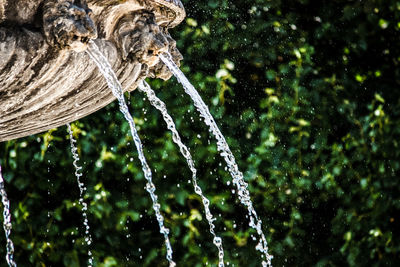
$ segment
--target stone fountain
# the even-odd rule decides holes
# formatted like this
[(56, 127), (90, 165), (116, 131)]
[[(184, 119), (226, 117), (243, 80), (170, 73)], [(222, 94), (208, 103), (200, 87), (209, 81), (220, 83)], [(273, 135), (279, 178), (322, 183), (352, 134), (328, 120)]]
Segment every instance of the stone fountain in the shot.
[(125, 91), (133, 91), (145, 77), (169, 79), (171, 74), (167, 67), (159, 60), (158, 53), (169, 52), (178, 65), (182, 57), (168, 31), (180, 23), (186, 15), (181, 0), (0, 0), (0, 142), (30, 135), (63, 125), (89, 115), (107, 105), (115, 99), (98, 69), (86, 53), (80, 53), (86, 50), (89, 41), (93, 40), (111, 64)]
[[(202, 190), (197, 183), (197, 172), (188, 149), (181, 141), (172, 119), (167, 112), (165, 105), (143, 81), (145, 77), (168, 79), (174, 74), (192, 100), (211, 133), (217, 139), (217, 149), (226, 162), (238, 199), (248, 212), (249, 226), (257, 232), (258, 242), (255, 248), (262, 253), (262, 267), (272, 266), (266, 238), (262, 230), (262, 222), (253, 206), (247, 184), (225, 139), (206, 105), (197, 91), (178, 67), (182, 56), (176, 48), (176, 43), (168, 33), (169, 29), (179, 24), (185, 18), (185, 11), (180, 0), (0, 0), (0, 142), (37, 133), (75, 121), (105, 106), (117, 98), (119, 103), (120, 110), (128, 122), (146, 181), (146, 190), (150, 195), (161, 233), (164, 237), (167, 251), (166, 257), (170, 267), (176, 266), (172, 256), (172, 248), (169, 239), (169, 231), (164, 225), (164, 218), (161, 213), (155, 186), (152, 180), (152, 172), (145, 158), (142, 144), (123, 94), (124, 91), (132, 91), (137, 87), (147, 95), (151, 103), (162, 112), (163, 117), (172, 133), (174, 142), (178, 145), (192, 172), (192, 182), (196, 193), (201, 197), (212, 236), (214, 245), (218, 248), (218, 266), (224, 267), (224, 252), (221, 239), (214, 231), (213, 217), (209, 207), (210, 201), (202, 194)], [(80, 180), (81, 173), (71, 128), (68, 124), (76, 177), (80, 191), (80, 198), (85, 228), (85, 239), (89, 248), (91, 240), (86, 212), (88, 207), (83, 201), (85, 186)], [(14, 267), (12, 242), (10, 238), (11, 224), (7, 222), (4, 226), (7, 240), (7, 261), (10, 267)], [(9, 206), (5, 191), (2, 190), (1, 194), (5, 209), (4, 221), (10, 221)], [(89, 267), (93, 265), (93, 254), (88, 249)], [(4, 189), (4, 184), (1, 178), (0, 189)]]

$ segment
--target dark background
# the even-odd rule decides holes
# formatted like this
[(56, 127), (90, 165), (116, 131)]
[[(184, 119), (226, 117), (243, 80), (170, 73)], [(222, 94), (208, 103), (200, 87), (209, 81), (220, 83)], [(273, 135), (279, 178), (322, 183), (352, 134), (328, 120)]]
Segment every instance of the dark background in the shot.
[[(184, 57), (181, 68), (199, 91), (210, 108), (233, 151), (249, 185), (254, 205), (261, 218), (275, 266), (400, 266), (400, 90), (399, 62), (400, 2), (377, 0), (351, 1), (328, 0), (314, 1), (245, 0), (235, 1), (214, 0), (196, 1), (184, 0), (188, 18), (172, 32)], [(167, 266), (164, 247), (148, 194), (144, 189), (145, 182), (127, 125), (114, 102), (102, 110), (73, 124), (87, 188), (85, 199), (89, 204), (89, 221), (93, 238), (92, 248), (96, 266)], [(48, 132), (0, 144), (0, 161), (12, 210), (15, 257), (20, 266), (86, 266), (87, 248), (83, 242), (84, 230), (78, 201), (79, 192), (74, 174), (66, 126)], [(130, 105), (152, 170), (166, 227), (170, 228), (175, 261), (181, 266), (216, 266), (217, 256), (199, 198), (188, 181), (191, 174), (158, 113), (139, 91), (130, 94)], [(225, 164), (216, 151), (215, 141), (203, 124), (181, 86), (173, 78), (167, 82), (156, 80), (149, 81), (159, 97), (164, 100), (195, 160), (202, 188), (211, 201), (212, 212), (217, 217), (216, 230), (223, 238), (226, 265), (233, 266), (260, 266), (260, 256), (255, 250), (254, 231), (249, 229), (245, 211), (232, 193), (231, 179), (224, 169)], [(0, 256), (5, 254), (5, 239), (0, 234)], [(0, 266), (7, 265), (3, 256)]]

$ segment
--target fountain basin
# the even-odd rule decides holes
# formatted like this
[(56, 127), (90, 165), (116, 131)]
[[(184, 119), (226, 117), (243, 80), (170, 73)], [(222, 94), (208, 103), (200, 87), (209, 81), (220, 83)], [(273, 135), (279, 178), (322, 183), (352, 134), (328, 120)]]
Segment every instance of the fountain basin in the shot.
[[(28, 2), (34, 3), (31, 8), (37, 8), (30, 19), (19, 14), (7, 13), (7, 3), (0, 0), (0, 142), (39, 133), (68, 123), (84, 117), (102, 108), (115, 100), (103, 77), (82, 47), (53, 45), (49, 40), (49, 36), (44, 33), (43, 25), (37, 22), (40, 6), (35, 4), (43, 0), (15, 0), (9, 9), (25, 5), (29, 6)], [(140, 81), (148, 76), (166, 78), (166, 69), (159, 66), (161, 64), (145, 53), (147, 51), (167, 50), (174, 52), (178, 61), (181, 57), (167, 31), (181, 22), (186, 15), (180, 0), (157, 0), (145, 1), (133, 0), (117, 1), (87, 0), (87, 6), (91, 9), (90, 18), (96, 26), (97, 37), (94, 41), (107, 58), (121, 83), (124, 91), (133, 91)], [(138, 29), (133, 20), (140, 15), (134, 12), (143, 11), (151, 13), (145, 20), (136, 19), (137, 23), (147, 24), (153, 31), (145, 36), (136, 34)], [(129, 51), (130, 39), (135, 39), (133, 52)], [(84, 48), (89, 39), (85, 37), (81, 39)], [(143, 45), (144, 49), (137, 49), (138, 44)]]

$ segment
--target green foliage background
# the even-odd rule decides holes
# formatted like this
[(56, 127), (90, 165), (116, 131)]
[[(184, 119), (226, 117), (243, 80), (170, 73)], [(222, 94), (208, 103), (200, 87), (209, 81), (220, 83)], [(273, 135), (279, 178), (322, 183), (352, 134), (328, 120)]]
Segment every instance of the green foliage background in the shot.
[[(188, 15), (185, 21), (172, 32), (184, 57), (182, 68), (208, 104), (238, 161), (248, 183), (255, 206), (262, 219), (275, 266), (400, 266), (400, 89), (400, 50), (399, 46), (400, 20), (400, 1), (386, 0), (325, 0), (317, 1), (243, 0), (237, 1), (215, 0), (184, 0)], [(87, 191), (84, 199), (90, 203), (89, 220), (94, 241), (91, 247), (97, 266), (167, 266), (164, 246), (145, 187), (145, 180), (125, 121), (114, 103), (104, 109), (73, 124), (78, 143)], [(12, 236), (16, 250), (16, 259), (20, 266), (86, 266), (87, 249), (83, 242), (83, 227), (66, 126), (46, 133), (0, 144), (0, 159), (12, 208), (13, 222)], [(157, 111), (153, 109), (141, 93), (135, 91), (130, 96), (131, 106), (153, 175), (174, 249), (174, 257), (179, 266), (216, 266), (217, 258), (199, 198), (188, 183), (190, 173)], [(260, 266), (259, 255), (255, 251), (254, 231), (249, 230), (244, 208), (236, 201), (224, 163), (218, 155), (214, 141), (175, 79), (165, 82), (154, 80), (149, 82), (166, 103), (195, 159), (204, 193), (211, 199), (212, 211), (217, 217), (217, 231), (223, 238), (227, 262), (232, 266)], [(1, 266), (5, 266), (5, 239), (0, 234)]]

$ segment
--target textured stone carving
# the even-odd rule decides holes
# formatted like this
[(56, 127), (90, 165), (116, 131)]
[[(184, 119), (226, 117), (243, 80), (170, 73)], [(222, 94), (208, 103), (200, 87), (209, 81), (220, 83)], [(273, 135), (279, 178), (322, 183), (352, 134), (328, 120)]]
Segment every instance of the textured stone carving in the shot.
[(80, 3), (66, 0), (48, 0), (44, 2), (43, 13), (43, 30), (48, 43), (61, 49), (66, 48), (70, 48), (78, 52), (85, 50), (85, 44), (87, 44), (90, 39), (96, 39), (97, 33), (95, 25), (93, 21), (90, 17), (91, 10), (90, 10), (85, 2)]
[(169, 50), (177, 64), (183, 58), (176, 48), (176, 44), (169, 34), (168, 29), (175, 26), (183, 20), (185, 13), (180, 0), (25, 0), (0, 0), (0, 141), (12, 139), (36, 133), (60, 126), (83, 117), (105, 106), (115, 100), (100, 73), (84, 51), (89, 40), (93, 39), (108, 59), (121, 82), (125, 90), (134, 90), (141, 79), (148, 77), (167, 79), (172, 75), (158, 59), (157, 54)]

